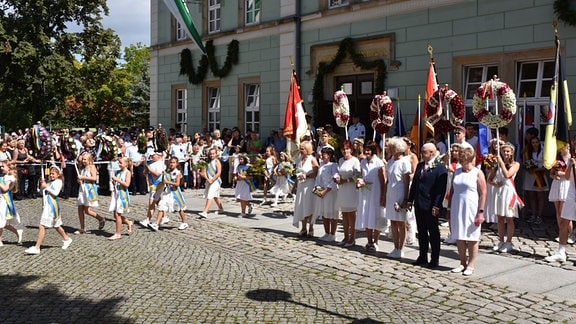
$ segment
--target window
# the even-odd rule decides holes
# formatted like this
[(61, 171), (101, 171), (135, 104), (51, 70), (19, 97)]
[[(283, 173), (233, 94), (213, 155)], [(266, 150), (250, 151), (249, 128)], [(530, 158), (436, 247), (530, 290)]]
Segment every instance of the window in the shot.
[(187, 39), (187, 34), (184, 26), (182, 25), (177, 21), (176, 22), (176, 31), (175, 33), (176, 37), (176, 41), (182, 41), (186, 39)]
[(187, 132), (187, 89), (175, 89), (175, 96), (176, 118), (176, 127), (180, 127), (183, 133)]
[(498, 75), (498, 66), (494, 65), (483, 65), (479, 66), (471, 66), (465, 67), (464, 90), (465, 88), (464, 100), (466, 108), (466, 112), (465, 119), (466, 122), (476, 122), (476, 119), (473, 114), (472, 109), (472, 100), (477, 89), (485, 82), (493, 78), (494, 75)]
[(220, 87), (207, 87), (207, 100), (208, 114), (207, 127), (210, 132), (220, 128), (220, 112), (221, 114), (220, 105)]
[(208, 13), (208, 32), (211, 33), (215, 33), (220, 31), (221, 25), (221, 7), (220, 0), (209, 0)]
[(244, 84), (244, 101), (245, 123), (245, 130), (251, 130), (257, 133), (261, 132), (260, 131), (260, 123), (259, 94), (260, 88), (259, 84)]
[(348, 5), (349, 3), (349, 1), (347, 0), (328, 0), (328, 4), (329, 8), (334, 8)]
[(251, 25), (258, 24), (260, 21), (260, 8), (261, 10), (260, 0), (245, 0), (245, 24), (247, 25)]
[(524, 123), (529, 126), (533, 125), (540, 129), (540, 138), (543, 139), (545, 132), (545, 124), (543, 123), (546, 118), (550, 100), (550, 91), (553, 81), (555, 66), (554, 60), (538, 60), (540, 61), (520, 62), (517, 63), (517, 81), (518, 86), (516, 90), (517, 101), (519, 106), (525, 107)]

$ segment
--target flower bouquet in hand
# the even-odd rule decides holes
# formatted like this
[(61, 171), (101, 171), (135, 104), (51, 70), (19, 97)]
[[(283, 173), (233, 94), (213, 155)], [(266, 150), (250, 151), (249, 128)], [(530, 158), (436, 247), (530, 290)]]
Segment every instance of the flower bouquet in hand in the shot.
[(523, 165), (526, 170), (530, 172), (532, 172), (536, 169), (538, 168), (538, 167), (534, 160), (530, 159), (525, 161), (524, 161)]
[(313, 190), (313, 193), (319, 197), (322, 197), (322, 192), (326, 189), (323, 187), (319, 186), (315, 186)]
[(370, 190), (370, 186), (371, 184), (366, 182), (364, 178), (356, 178), (355, 183), (357, 189), (362, 190)]
[(483, 162), (484, 166), (488, 169), (491, 169), (497, 166), (498, 164), (497, 156), (494, 154), (488, 154), (484, 160)]
[(565, 162), (562, 160), (556, 160), (555, 164), (554, 164), (553, 168), (558, 169), (556, 170), (561, 171), (565, 172), (567, 167)]
[(206, 169), (208, 164), (205, 161), (201, 160), (199, 162), (195, 164), (192, 168), (197, 171), (201, 171)]

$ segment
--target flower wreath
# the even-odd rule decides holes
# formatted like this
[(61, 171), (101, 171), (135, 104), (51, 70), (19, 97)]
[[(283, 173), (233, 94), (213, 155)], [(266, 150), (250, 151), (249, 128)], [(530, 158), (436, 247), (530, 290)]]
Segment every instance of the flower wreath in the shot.
[[(506, 83), (495, 80), (491, 80), (482, 84), (477, 90), (473, 98), (472, 106), (474, 115), (477, 120), (492, 129), (499, 128), (505, 126), (511, 122), (517, 110), (516, 103), (516, 98), (513, 92)], [(495, 115), (486, 109), (486, 99), (495, 97), (496, 96), (501, 98), (502, 105), (498, 115)]]
[(375, 131), (382, 135), (387, 133), (393, 124), (394, 116), (394, 110), (392, 101), (389, 96), (385, 95), (377, 95), (374, 97), (370, 106), (370, 117), (371, 125)]
[(75, 139), (71, 136), (70, 135), (68, 131), (65, 131), (60, 138), (60, 146), (61, 152), (67, 160), (74, 160), (78, 154), (79, 152)]
[[(439, 132), (446, 133), (451, 131), (462, 123), (465, 112), (465, 106), (461, 98), (454, 90), (450, 89), (447, 86), (436, 90), (428, 100), (427, 104), (426, 113), (428, 122), (432, 124), (435, 130), (438, 130)], [(450, 118), (446, 119), (445, 113), (443, 111), (443, 106), (439, 103), (448, 102), (450, 106)]]
[(100, 160), (105, 161), (111, 161), (115, 159), (118, 155), (118, 147), (116, 139), (114, 137), (104, 133), (97, 136), (97, 151), (96, 155)]
[(27, 137), (27, 147), (29, 148), (30, 154), (35, 158), (41, 160), (50, 160), (52, 155), (52, 140), (50, 134), (42, 125), (36, 124), (30, 130), (30, 132)]
[(348, 122), (350, 118), (349, 110), (349, 104), (346, 93), (341, 90), (334, 92), (333, 108), (333, 112), (336, 123), (339, 127), (346, 127)]

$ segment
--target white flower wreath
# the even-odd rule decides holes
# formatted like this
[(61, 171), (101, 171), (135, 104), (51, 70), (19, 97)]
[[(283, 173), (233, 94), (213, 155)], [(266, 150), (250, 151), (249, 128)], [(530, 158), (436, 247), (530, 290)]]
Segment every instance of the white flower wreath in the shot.
[(370, 107), (370, 117), (371, 125), (376, 132), (382, 135), (387, 133), (393, 124), (394, 118), (394, 110), (392, 101), (390, 97), (385, 94), (383, 95), (377, 95), (374, 97)]
[[(515, 95), (510, 87), (505, 83), (495, 79), (483, 83), (477, 90), (473, 98), (473, 113), (476, 119), (492, 129), (503, 127), (510, 123), (515, 116), (517, 108)], [(494, 114), (486, 109), (486, 99), (491, 99), (500, 97), (502, 104), (497, 115)]]
[(333, 108), (333, 112), (336, 123), (339, 127), (347, 127), (348, 122), (350, 118), (349, 110), (350, 112), (349, 104), (346, 93), (341, 90), (334, 92)]

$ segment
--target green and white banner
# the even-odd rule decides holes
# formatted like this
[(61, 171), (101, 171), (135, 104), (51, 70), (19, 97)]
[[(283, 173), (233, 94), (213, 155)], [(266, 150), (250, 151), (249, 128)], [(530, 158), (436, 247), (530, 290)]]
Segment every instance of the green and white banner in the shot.
[(186, 5), (183, 0), (164, 0), (164, 2), (172, 14), (176, 19), (182, 26), (186, 26), (186, 29), (190, 37), (195, 41), (199, 48), (203, 53), (206, 53), (206, 50), (203, 44), (200, 36), (192, 21), (189, 11)]

